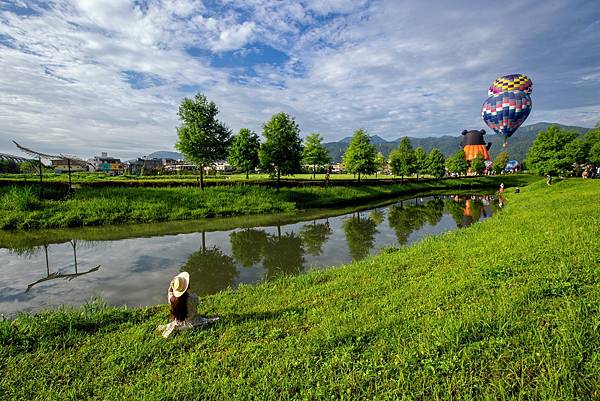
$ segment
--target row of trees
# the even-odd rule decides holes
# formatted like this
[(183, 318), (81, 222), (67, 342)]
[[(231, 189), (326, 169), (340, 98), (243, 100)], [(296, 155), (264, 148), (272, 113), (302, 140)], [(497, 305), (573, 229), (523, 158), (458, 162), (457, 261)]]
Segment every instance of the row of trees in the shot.
[[(182, 124), (177, 128), (178, 136), (176, 147), (187, 159), (200, 167), (200, 186), (204, 188), (203, 172), (205, 167), (226, 157), (231, 165), (247, 173), (258, 167), (276, 177), (279, 186), (281, 176), (301, 172), (303, 163), (312, 166), (313, 177), (318, 167), (331, 163), (330, 157), (322, 142), (324, 137), (315, 133), (308, 135), (303, 144), (300, 135), (300, 129), (294, 118), (283, 112), (274, 115), (263, 126), (262, 132), (264, 143), (259, 140), (258, 134), (246, 128), (242, 128), (237, 135), (233, 136), (231, 130), (217, 118), (218, 108), (214, 102), (210, 102), (199, 92), (194, 99), (185, 98), (179, 108), (178, 114)], [(542, 174), (557, 174), (569, 169), (575, 163), (589, 162), (600, 166), (600, 125), (587, 133), (584, 139), (579, 139), (577, 133), (553, 127), (540, 133), (529, 151), (526, 161), (529, 168)], [(413, 149), (409, 139), (404, 137), (398, 147), (390, 153), (389, 164), (392, 174), (403, 177), (428, 174), (436, 178), (444, 176), (447, 170), (450, 174), (465, 175), (470, 170), (479, 175), (487, 169), (484, 156), (480, 155), (468, 163), (462, 149), (446, 159), (439, 149), (434, 148), (428, 153), (422, 148)], [(350, 143), (343, 157), (344, 170), (359, 176), (374, 174), (384, 169), (385, 161), (383, 154), (377, 152), (366, 131), (359, 128), (353, 135)], [(502, 151), (494, 161), (491, 168), (497, 173), (501, 172), (508, 161), (508, 154)]]
[(563, 175), (576, 169), (577, 165), (589, 163), (595, 166), (600, 166), (600, 122), (594, 128), (588, 131), (582, 139), (577, 132), (560, 129), (555, 126), (550, 126), (547, 130), (539, 132), (528, 152), (525, 161), (527, 168), (541, 175)]
[(182, 124), (177, 130), (178, 136), (176, 147), (187, 159), (200, 167), (200, 186), (204, 189), (203, 173), (204, 167), (223, 159), (227, 158), (230, 164), (239, 169), (246, 172), (246, 176), (257, 167), (277, 177), (278, 188), (281, 175), (292, 174), (301, 171), (302, 163), (313, 165), (313, 175), (317, 167), (331, 162), (327, 151), (322, 144), (322, 136), (310, 133), (303, 146), (299, 127), (292, 117), (282, 112), (274, 115), (263, 126), (264, 143), (261, 143), (257, 134), (244, 127), (233, 137), (230, 129), (217, 119), (218, 109), (214, 102), (209, 102), (204, 95), (198, 93), (194, 99), (185, 98), (179, 108), (178, 114)]
[[(235, 167), (246, 172), (246, 176), (257, 167), (276, 176), (278, 187), (281, 175), (298, 173), (302, 168), (302, 163), (311, 165), (315, 174), (318, 166), (324, 166), (331, 162), (328, 152), (322, 143), (323, 137), (314, 133), (309, 135), (303, 145), (298, 125), (292, 117), (282, 112), (274, 115), (263, 126), (262, 134), (265, 141), (261, 143), (257, 134), (244, 127), (234, 137), (228, 127), (217, 119), (218, 109), (214, 102), (209, 102), (204, 95), (198, 93), (194, 99), (185, 98), (180, 106), (178, 114), (182, 124), (178, 129), (178, 140), (176, 147), (187, 159), (200, 167), (200, 186), (204, 187), (203, 173), (204, 167), (225, 158)], [(408, 138), (404, 138), (397, 149), (391, 153), (389, 160), (393, 174), (403, 176), (430, 174), (438, 179), (446, 173), (446, 159), (440, 150), (434, 149), (428, 154), (421, 148), (413, 150)], [(383, 169), (385, 162), (383, 154), (377, 152), (365, 130), (359, 128), (353, 135), (350, 144), (343, 157), (345, 170), (358, 176), (359, 182), (363, 174), (375, 174)]]

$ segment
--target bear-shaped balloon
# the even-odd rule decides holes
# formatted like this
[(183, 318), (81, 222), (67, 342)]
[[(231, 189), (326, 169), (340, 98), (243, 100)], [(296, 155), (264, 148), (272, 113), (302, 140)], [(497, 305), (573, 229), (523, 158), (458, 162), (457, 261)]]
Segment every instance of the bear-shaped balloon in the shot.
[(484, 156), (485, 160), (490, 160), (490, 157), (488, 151), (491, 147), (492, 143), (490, 141), (486, 144), (482, 136), (485, 135), (486, 131), (482, 129), (483, 130), (469, 130), (471, 131), (464, 130), (462, 133), (463, 137), (461, 143), (465, 152), (466, 160), (470, 161), (477, 157), (480, 152)]

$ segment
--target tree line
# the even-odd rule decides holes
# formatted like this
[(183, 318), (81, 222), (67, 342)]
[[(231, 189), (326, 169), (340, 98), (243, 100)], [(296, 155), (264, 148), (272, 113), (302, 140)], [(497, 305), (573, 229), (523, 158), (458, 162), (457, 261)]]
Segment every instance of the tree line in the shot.
[[(263, 143), (259, 138), (258, 134), (247, 128), (242, 128), (235, 136), (228, 127), (217, 118), (219, 111), (215, 104), (199, 92), (193, 99), (185, 98), (177, 111), (182, 124), (177, 128), (178, 136), (176, 147), (187, 159), (200, 167), (200, 186), (204, 189), (203, 168), (225, 158), (232, 166), (248, 175), (257, 168), (276, 177), (278, 189), (281, 176), (302, 172), (302, 164), (312, 166), (313, 178), (317, 170), (331, 164), (331, 159), (323, 143), (323, 137), (316, 133), (309, 134), (303, 142), (300, 136), (300, 128), (293, 117), (283, 112), (273, 115), (262, 127)], [(468, 162), (462, 149), (447, 158), (435, 147), (428, 153), (421, 147), (413, 149), (408, 137), (403, 138), (396, 149), (391, 151), (387, 163), (383, 154), (377, 152), (365, 129), (358, 129), (354, 133), (342, 159), (344, 170), (357, 176), (359, 182), (363, 175), (377, 174), (387, 166), (393, 175), (404, 177), (429, 175), (437, 179), (447, 174), (456, 175), (465, 175), (469, 172), (481, 174), (490, 169), (496, 173), (501, 173), (509, 160), (509, 155), (503, 151), (498, 154), (490, 167), (482, 154)], [(554, 126), (540, 132), (529, 152), (526, 161), (527, 167), (540, 174), (557, 173), (576, 163), (590, 162), (600, 166), (600, 126), (587, 133), (585, 139), (579, 139), (576, 132), (564, 131)]]
[[(178, 137), (176, 147), (187, 159), (200, 167), (200, 187), (204, 188), (203, 168), (225, 158), (232, 166), (248, 174), (258, 168), (276, 177), (278, 188), (281, 176), (301, 172), (303, 163), (312, 167), (313, 177), (318, 169), (331, 163), (331, 159), (322, 142), (324, 137), (316, 133), (309, 134), (303, 142), (300, 136), (300, 129), (294, 118), (283, 111), (274, 115), (262, 126), (263, 143), (259, 139), (258, 134), (247, 128), (242, 128), (235, 136), (224, 123), (218, 120), (218, 109), (215, 103), (209, 100), (199, 92), (193, 99), (185, 98), (180, 105), (178, 113), (181, 123), (177, 129)], [(393, 174), (402, 176), (430, 174), (438, 179), (445, 174), (445, 157), (439, 149), (433, 149), (428, 155), (422, 148), (412, 149), (408, 138), (404, 138), (399, 147), (390, 156), (389, 163)], [(383, 154), (377, 152), (364, 128), (354, 131), (351, 142), (344, 155), (343, 162), (345, 171), (357, 175), (360, 182), (362, 175), (371, 175), (383, 170), (386, 163)]]

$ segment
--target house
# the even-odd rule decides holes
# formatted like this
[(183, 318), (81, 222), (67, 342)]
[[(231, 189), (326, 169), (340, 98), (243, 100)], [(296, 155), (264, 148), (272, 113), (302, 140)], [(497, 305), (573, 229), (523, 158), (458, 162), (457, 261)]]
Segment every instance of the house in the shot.
[[(66, 159), (52, 159), (51, 162), (51, 167), (54, 168), (55, 173), (69, 173), (69, 161)], [(71, 160), (70, 163), (70, 168), (71, 172), (84, 172), (88, 171), (88, 164), (83, 161)]]
[(102, 152), (101, 156), (96, 156), (88, 161), (93, 165), (95, 171), (102, 171), (108, 174), (113, 175), (123, 174), (125, 171), (125, 166), (120, 159), (111, 157), (108, 156), (107, 152)]

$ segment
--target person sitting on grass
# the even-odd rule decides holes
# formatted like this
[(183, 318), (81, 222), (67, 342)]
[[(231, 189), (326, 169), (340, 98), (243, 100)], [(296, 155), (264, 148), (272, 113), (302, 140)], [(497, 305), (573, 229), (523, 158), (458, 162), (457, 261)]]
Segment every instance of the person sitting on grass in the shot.
[(173, 278), (169, 284), (168, 295), (168, 300), (170, 307), (170, 323), (166, 325), (161, 325), (157, 328), (162, 334), (163, 337), (167, 338), (172, 334), (174, 330), (184, 330), (200, 326), (204, 326), (218, 320), (218, 317), (212, 318), (205, 318), (197, 315), (197, 308), (199, 301), (197, 295), (188, 291), (190, 281), (188, 272), (182, 272)]

